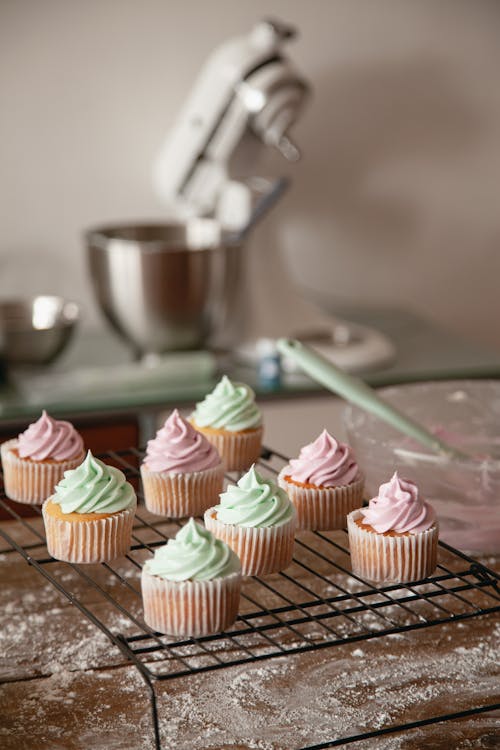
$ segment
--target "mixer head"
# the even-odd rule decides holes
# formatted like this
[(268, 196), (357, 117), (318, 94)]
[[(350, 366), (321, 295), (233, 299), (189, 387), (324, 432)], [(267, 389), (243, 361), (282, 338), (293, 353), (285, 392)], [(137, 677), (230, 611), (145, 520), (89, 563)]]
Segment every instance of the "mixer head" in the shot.
[(276, 147), (287, 160), (296, 161), (301, 155), (288, 134), (304, 106), (309, 88), (282, 53), (283, 45), (296, 35), (294, 29), (280, 22), (266, 20), (256, 25), (248, 35), (229, 40), (213, 52), (201, 72), (172, 130), (168, 135), (154, 166), (153, 176), (157, 193), (169, 211), (170, 217), (185, 219), (191, 216), (213, 216), (224, 222), (224, 213), (220, 213), (220, 206), (231, 204), (242, 225), (247, 221), (252, 210), (252, 195), (245, 193), (245, 184), (232, 178), (230, 165), (249, 144)]

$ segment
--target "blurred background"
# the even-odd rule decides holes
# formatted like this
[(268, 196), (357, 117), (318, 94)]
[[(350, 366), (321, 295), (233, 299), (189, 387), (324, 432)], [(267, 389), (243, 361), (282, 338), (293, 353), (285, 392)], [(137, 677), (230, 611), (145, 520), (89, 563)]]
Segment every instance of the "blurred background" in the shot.
[(99, 316), (87, 276), (81, 231), (96, 223), (139, 218), (162, 218), (163, 210), (152, 190), (151, 166), (164, 138), (208, 54), (227, 38), (247, 31), (259, 18), (276, 16), (296, 26), (301, 34), (289, 50), (295, 64), (313, 86), (313, 97), (293, 133), (304, 154), (299, 164), (288, 167), (278, 155), (266, 154), (270, 171), (292, 175), (292, 189), (251, 241), (277, 249), (293, 279), (309, 297), (327, 307), (405, 307), (478, 342), (499, 348), (500, 208), (500, 4), (494, 0), (312, 0), (213, 0), (209, 3), (193, 0), (41, 0), (3, 0), (0, 6), (0, 294), (42, 292), (62, 294), (83, 304), (85, 326), (96, 326)]

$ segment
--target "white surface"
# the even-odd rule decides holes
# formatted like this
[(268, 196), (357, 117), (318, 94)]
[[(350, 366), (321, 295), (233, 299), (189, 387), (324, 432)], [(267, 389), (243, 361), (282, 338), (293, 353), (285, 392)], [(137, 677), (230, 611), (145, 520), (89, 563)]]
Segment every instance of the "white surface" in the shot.
[(313, 85), (314, 96), (294, 135), (303, 152), (302, 162), (289, 166), (277, 155), (261, 166), (260, 173), (279, 174), (287, 169), (295, 184), (291, 193), (255, 236), (254, 246), (269, 257), (275, 248), (289, 263), (295, 279), (323, 299), (344, 305), (354, 303), (408, 306), (458, 331), (500, 346), (498, 325), (500, 137), (499, 43), (500, 2), (455, 0), (410, 2), (406, 0), (314, 0), (314, 10), (303, 0), (212, 0), (209, 12), (201, 0), (106, 0), (86, 2), (12, 0), (0, 4), (0, 202), (1, 234), (0, 295), (20, 291), (56, 292), (83, 301), (89, 323), (98, 318), (87, 279), (80, 232), (87, 226), (110, 220), (163, 215), (151, 186), (151, 165), (204, 60), (221, 41), (248, 30), (260, 17), (276, 15), (298, 26), (301, 38), (289, 48), (293, 59)]

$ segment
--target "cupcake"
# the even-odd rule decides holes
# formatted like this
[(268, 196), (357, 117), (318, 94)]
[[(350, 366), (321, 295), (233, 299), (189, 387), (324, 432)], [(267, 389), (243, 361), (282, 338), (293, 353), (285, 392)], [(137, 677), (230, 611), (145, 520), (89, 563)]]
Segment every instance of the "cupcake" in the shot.
[(253, 466), (235, 485), (230, 485), (220, 497), (220, 503), (205, 512), (205, 525), (214, 535), (228, 544), (240, 558), (244, 575), (262, 575), (281, 571), (289, 565), (293, 556), (296, 515), (294, 508), (284, 491), (269, 479), (261, 476)]
[(143, 567), (141, 581), (145, 621), (154, 631), (175, 636), (198, 637), (212, 634), (227, 629), (235, 620), (238, 612), (241, 584), (241, 565), (239, 559), (225, 543), (218, 539), (191, 518), (175, 537), (156, 550), (153, 558), (146, 561)]
[(298, 529), (323, 530), (345, 528), (347, 514), (362, 504), (364, 484), (364, 479), (356, 462), (352, 449), (346, 444), (337, 441), (324, 429), (317, 439), (302, 448), (298, 458), (290, 460), (289, 464), (279, 474), (278, 483), (287, 493), (297, 512), (297, 525)]
[(242, 383), (232, 382), (226, 375), (221, 380), (212, 392), (208, 394), (202, 402), (198, 403), (190, 419), (193, 426), (206, 437), (218, 450), (227, 471), (246, 471), (260, 456), (263, 430), (261, 413), (255, 403), (255, 394), (250, 387)]
[(153, 439), (148, 442), (147, 449), (141, 471), (146, 507), (151, 512), (173, 518), (200, 515), (216, 502), (223, 487), (224, 469), (221, 459), (215, 447), (199, 432), (192, 427), (175, 409)]
[(89, 451), (83, 463), (75, 469), (67, 471), (52, 496), (47, 499), (42, 508), (49, 554), (59, 560), (75, 563), (91, 563), (108, 561), (126, 554), (130, 547), (132, 528), (136, 506), (136, 496), (132, 485), (127, 482), (124, 475), (119, 469), (107, 465), (95, 458)]
[(53, 493), (56, 485), (63, 477), (65, 471), (75, 468), (82, 462), (85, 456), (82, 437), (69, 422), (51, 418), (44, 410), (41, 417), (16, 438), (3, 443), (0, 448), (3, 470), (4, 486), (7, 497), (18, 502), (28, 504), (41, 504)]
[(438, 525), (433, 508), (421, 497), (415, 484), (408, 480), (400, 478), (396, 471), (390, 481), (380, 486), (378, 495), (371, 499), (367, 508), (361, 508), (350, 513), (348, 517), (348, 530), (353, 572), (363, 578), (378, 582), (406, 582), (420, 580), (430, 575), (435, 569), (437, 562)]

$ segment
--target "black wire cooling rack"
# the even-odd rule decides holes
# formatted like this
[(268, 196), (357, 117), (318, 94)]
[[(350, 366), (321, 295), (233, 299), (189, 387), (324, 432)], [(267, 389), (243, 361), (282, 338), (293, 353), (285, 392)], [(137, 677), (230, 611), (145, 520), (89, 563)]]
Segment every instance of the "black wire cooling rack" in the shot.
[[(24, 519), (5, 501), (2, 487), (0, 504), (33, 541), (21, 545), (0, 526), (0, 534), (11, 548), (15, 550), (108, 637), (140, 672), (149, 691), (156, 749), (161, 750), (156, 691), (155, 687), (159, 682), (285, 655), (291, 655), (472, 618), (500, 611), (499, 576), (473, 559), (440, 541), (438, 568), (430, 578), (404, 585), (374, 586), (351, 573), (346, 532), (302, 532), (297, 537), (293, 563), (286, 571), (262, 579), (254, 577), (247, 579), (243, 585), (240, 613), (234, 626), (221, 634), (193, 639), (174, 639), (152, 631), (143, 621), (138, 574), (145, 559), (177, 531), (179, 522), (151, 516), (140, 504), (133, 531), (133, 544), (126, 559), (97, 565), (54, 564), (53, 558), (47, 556), (43, 526), (38, 519)], [(389, 726), (307, 747), (301, 750), (318, 750), (499, 709), (500, 704), (489, 704), (408, 723)], [(139, 449), (109, 451), (100, 458), (119, 467), (137, 487), (140, 501), (139, 466), (144, 454)], [(98, 593), (98, 603), (90, 604), (68, 590), (63, 580), (67, 565), (78, 575), (84, 588)], [(287, 461), (286, 456), (265, 448), (258, 468), (266, 475), (276, 475)], [(102, 611), (120, 616), (127, 625), (118, 632)], [(103, 579), (102, 568), (116, 583), (110, 587)], [(236, 475), (227, 475), (228, 481), (236, 481)]]

